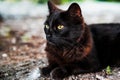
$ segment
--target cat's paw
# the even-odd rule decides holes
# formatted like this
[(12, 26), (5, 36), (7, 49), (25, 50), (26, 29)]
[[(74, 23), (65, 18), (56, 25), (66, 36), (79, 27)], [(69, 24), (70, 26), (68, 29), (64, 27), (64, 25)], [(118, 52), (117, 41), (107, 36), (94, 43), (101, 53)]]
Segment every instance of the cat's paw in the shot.
[(49, 67), (45, 67), (41, 69), (41, 75), (44, 76), (49, 76), (51, 69)]
[(54, 69), (53, 69), (50, 74), (51, 79), (54, 80), (63, 80), (64, 76), (65, 78), (67, 74), (67, 70), (63, 68), (58, 67)]

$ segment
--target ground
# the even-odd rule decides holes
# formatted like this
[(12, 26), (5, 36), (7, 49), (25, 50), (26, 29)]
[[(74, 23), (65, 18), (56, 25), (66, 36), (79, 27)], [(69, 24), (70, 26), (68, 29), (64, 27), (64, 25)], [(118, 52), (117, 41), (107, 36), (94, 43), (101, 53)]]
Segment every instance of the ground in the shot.
[[(35, 31), (29, 31), (29, 28), (28, 31), (23, 29), (19, 30), (13, 27), (13, 22), (16, 22), (13, 20), (11, 21), (9, 21), (3, 22), (1, 27), (0, 28), (0, 34), (1, 32), (0, 39), (0, 65), (0, 80), (12, 80), (16, 79), (23, 80), (31, 80), (31, 78), (34, 80), (50, 80), (50, 78), (46, 78), (40, 77), (40, 69), (48, 64), (47, 62), (46, 55), (44, 50), (46, 41), (44, 37), (43, 36), (45, 35), (40, 35), (39, 30), (38, 31), (36, 35), (34, 32)], [(112, 67), (112, 74), (106, 74), (106, 69), (102, 70), (101, 72), (93, 73), (82, 74), (75, 76), (74, 75), (64, 79), (65, 80), (119, 80), (120, 78), (120, 68), (118, 68), (114, 67), (113, 69)], [(29, 22), (27, 23), (32, 24), (35, 22), (39, 21), (41, 20), (37, 20), (37, 19), (31, 22), (31, 19), (27, 19), (23, 21), (25, 22)], [(25, 25), (25, 23), (18, 21), (20, 23)], [(16, 26), (19, 27), (19, 25)], [(11, 23), (8, 23), (9, 22)]]
[[(46, 57), (46, 53), (44, 50), (46, 42), (45, 35), (43, 29), (43, 24), (45, 20), (46, 17), (45, 17), (47, 13), (46, 12), (44, 16), (31, 16), (33, 17), (28, 16), (26, 17), (22, 16), (22, 18), (17, 18), (13, 15), (12, 19), (8, 16), (12, 16), (10, 15), (7, 16), (10, 18), (6, 18), (0, 22), (0, 80), (50, 80), (50, 78), (46, 77), (39, 77), (41, 76), (40, 71), (41, 68), (48, 65)], [(93, 10), (95, 8), (92, 6), (91, 12), (89, 9), (88, 11), (89, 7), (83, 7), (86, 4), (82, 4), (83, 10), (83, 14), (85, 18), (85, 20), (88, 24), (95, 23), (99, 23), (103, 22), (105, 23), (112, 22), (117, 23), (115, 22), (120, 22), (120, 16), (117, 12), (118, 10), (115, 11), (113, 7), (112, 5), (112, 8), (106, 8), (106, 10), (102, 8), (103, 9), (97, 11)], [(107, 73), (107, 69), (103, 69), (102, 71), (94, 73), (80, 74), (75, 76), (73, 75), (69, 77), (64, 79), (65, 80), (120, 80), (120, 68), (114, 67), (110, 67), (110, 74)], [(89, 12), (86, 12), (85, 9), (87, 8), (88, 8), (87, 11)], [(114, 4), (115, 9), (119, 9), (115, 6)], [(113, 9), (114, 11), (110, 11), (108, 10)], [(94, 13), (94, 16), (92, 11), (95, 11)], [(106, 14), (108, 11), (109, 13), (110, 14)], [(65, 7), (67, 6), (63, 6), (61, 7)], [(99, 5), (97, 8), (99, 7), (101, 8)], [(102, 10), (102, 13), (100, 13), (101, 11)], [(47, 12), (47, 10), (44, 11)]]

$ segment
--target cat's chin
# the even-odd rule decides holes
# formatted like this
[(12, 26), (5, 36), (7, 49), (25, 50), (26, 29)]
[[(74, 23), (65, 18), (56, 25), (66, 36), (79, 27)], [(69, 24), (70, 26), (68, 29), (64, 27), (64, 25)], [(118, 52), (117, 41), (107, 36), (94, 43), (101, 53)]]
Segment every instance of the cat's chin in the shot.
[(74, 46), (75, 46), (74, 41), (65, 39), (53, 38), (55, 39), (47, 38), (47, 42), (50, 44), (59, 48), (70, 48)]
[(47, 41), (48, 43), (54, 46), (56, 46), (56, 44), (50, 41)]
[(49, 44), (57, 48), (62, 49), (70, 49), (70, 48), (74, 46), (72, 44), (70, 45), (63, 43), (65, 44), (58, 44), (53, 42), (47, 41)]
[(58, 48), (60, 48), (61, 47), (62, 49), (62, 45), (59, 45), (53, 42), (47, 41), (49, 44), (54, 46)]

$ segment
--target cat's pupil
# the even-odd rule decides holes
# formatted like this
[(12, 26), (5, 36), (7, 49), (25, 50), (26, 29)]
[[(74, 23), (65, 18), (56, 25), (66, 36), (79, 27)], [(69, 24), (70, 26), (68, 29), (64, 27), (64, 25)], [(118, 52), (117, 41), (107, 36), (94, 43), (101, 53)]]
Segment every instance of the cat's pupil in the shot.
[(56, 27), (60, 30), (64, 28), (64, 26), (63, 25), (59, 25)]

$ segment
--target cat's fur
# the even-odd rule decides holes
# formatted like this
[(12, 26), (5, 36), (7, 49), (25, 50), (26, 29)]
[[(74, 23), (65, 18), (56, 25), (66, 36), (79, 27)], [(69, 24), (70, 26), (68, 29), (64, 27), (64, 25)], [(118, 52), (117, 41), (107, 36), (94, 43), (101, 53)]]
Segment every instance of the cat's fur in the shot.
[[(49, 15), (46, 20), (45, 25), (49, 25), (49, 29), (46, 29), (45, 27), (45, 31), (47, 42), (46, 49), (49, 66), (46, 67), (42, 69), (42, 74), (47, 75), (51, 74), (50, 75), (52, 79), (59, 80), (63, 79), (63, 78), (72, 74), (77, 74), (82, 73), (93, 72), (98, 70), (103, 67), (106, 67), (107, 65), (111, 65), (117, 61), (118, 60), (119, 62), (120, 56), (120, 24), (102, 24), (90, 25), (86, 25), (86, 23), (84, 21), (81, 10), (78, 4), (76, 3), (71, 4), (67, 11), (64, 11), (57, 8), (54, 4), (49, 1), (48, 0)], [(59, 25), (63, 25), (65, 27), (61, 30), (58, 30), (56, 27)]]

